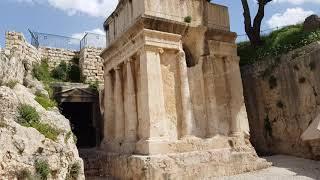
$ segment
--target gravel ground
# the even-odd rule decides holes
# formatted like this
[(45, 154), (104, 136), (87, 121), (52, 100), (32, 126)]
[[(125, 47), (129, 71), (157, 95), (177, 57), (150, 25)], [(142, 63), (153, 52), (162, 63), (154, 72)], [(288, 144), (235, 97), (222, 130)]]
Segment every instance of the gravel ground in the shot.
[(254, 172), (247, 173), (233, 176), (212, 178), (212, 180), (320, 180), (320, 161), (314, 161), (290, 156), (278, 155), (274, 155), (276, 156), (265, 157), (268, 161), (273, 163), (272, 167), (262, 170)]

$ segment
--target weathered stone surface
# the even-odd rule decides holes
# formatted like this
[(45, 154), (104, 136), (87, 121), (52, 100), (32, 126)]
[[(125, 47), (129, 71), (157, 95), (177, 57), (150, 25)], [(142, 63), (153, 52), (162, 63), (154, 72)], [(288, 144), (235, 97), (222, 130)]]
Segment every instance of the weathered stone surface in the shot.
[[(79, 173), (79, 179), (84, 179), (82, 161), (79, 157), (77, 149), (72, 139), (72, 138), (65, 140), (65, 136), (71, 129), (68, 120), (63, 117), (57, 110), (47, 111), (34, 100), (34, 96), (28, 89), (19, 84), (13, 89), (3, 86), (0, 87), (0, 148), (0, 176), (5, 179), (15, 179), (18, 173), (27, 168), (31, 173), (35, 172), (34, 164), (36, 160), (47, 160), (49, 164), (50, 168), (54, 175), (49, 176), (49, 179), (65, 179), (68, 172), (68, 166), (77, 162), (81, 167)], [(18, 108), (21, 103), (28, 104), (36, 108), (41, 118), (41, 122), (45, 123), (57, 128), (61, 131), (57, 141), (56, 142), (46, 138), (34, 128), (26, 128), (15, 122), (18, 115)]]
[(96, 81), (103, 82), (103, 75), (104, 71), (103, 70), (103, 60), (99, 55), (102, 51), (102, 49), (100, 48), (86, 47), (82, 49), (81, 48), (80, 55), (80, 61), (79, 61), (81, 69), (82, 69), (82, 76), (86, 81), (87, 82), (94, 82)]
[[(102, 160), (88, 158), (85, 163), (88, 171), (91, 171), (91, 162), (103, 169), (102, 175), (122, 179), (202, 179), (260, 169), (271, 165), (258, 157), (248, 140), (249, 134), (249, 128), (246, 110), (244, 103), (243, 90), (235, 41), (235, 33), (230, 32), (227, 8), (201, 0), (180, 1), (144, 0), (134, 3), (128, 0), (121, 0), (114, 12), (119, 16), (110, 16), (105, 23), (108, 47), (101, 54), (104, 60), (105, 94), (104, 101), (99, 103), (104, 105), (104, 140), (100, 148), (107, 154), (102, 154)], [(191, 22), (184, 22), (184, 15), (193, 15)], [(128, 17), (129, 12), (134, 13)], [(161, 12), (155, 13), (155, 9)]]
[(303, 27), (304, 31), (308, 32), (313, 31), (319, 29), (320, 29), (320, 17), (319, 17), (316, 15), (312, 15), (308, 17), (307, 17), (304, 22)]
[(57, 66), (62, 62), (66, 62), (68, 64), (73, 63), (72, 60), (79, 57), (79, 52), (77, 51), (70, 50), (66, 49), (56, 48), (40, 47), (38, 50), (39, 54), (40, 54), (42, 59), (47, 59), (48, 61), (49, 68), (52, 69)]
[(19, 54), (19, 58), (21, 61), (22, 59), (26, 70), (30, 72), (34, 64), (40, 63), (41, 59), (41, 57), (37, 49), (28, 43), (27, 42), (24, 37), (22, 33), (14, 32), (7, 32), (6, 35), (6, 44), (5, 49), (12, 52)]
[(0, 84), (5, 84), (11, 82), (17, 82), (22, 83), (25, 74), (25, 70), (24, 65), (21, 59), (16, 58), (22, 55), (18, 53), (12, 50), (12, 51), (7, 50), (9, 51), (2, 53), (1, 52), (0, 67), (1, 71), (0, 72)]
[(242, 68), (242, 74), (245, 98), (251, 130), (251, 141), (259, 154), (287, 154), (306, 158), (319, 159), (320, 155), (320, 151), (318, 151), (320, 139), (309, 137), (304, 142), (301, 136), (308, 129), (316, 130), (319, 125), (316, 122), (320, 112), (320, 77), (319, 79), (320, 68), (318, 60), (320, 56), (320, 43), (316, 42), (305, 47), (293, 51), (278, 58), (271, 58), (256, 64)]
[[(77, 162), (80, 166), (78, 179), (84, 179), (82, 159), (79, 156), (75, 143), (70, 136), (71, 128), (68, 120), (56, 109), (48, 111), (35, 101), (35, 96), (33, 93), (39, 92), (48, 95), (48, 92), (44, 90), (43, 85), (38, 81), (33, 79), (26, 71), (20, 58), (21, 56), (20, 52), (14, 51), (17, 49), (11, 49), (11, 54), (8, 52), (0, 58), (0, 65), (1, 73), (0, 78), (3, 84), (0, 87), (0, 174), (1, 179), (16, 179), (19, 173), (27, 168), (33, 175), (35, 172), (35, 161), (40, 160), (47, 160), (52, 173), (48, 179), (65, 179), (69, 171), (68, 167)], [(18, 107), (22, 104), (26, 104), (35, 108), (40, 116), (41, 123), (49, 125), (58, 129), (60, 133), (58, 137), (57, 141), (50, 140), (34, 128), (22, 126), (16, 122), (19, 115)], [(29, 89), (21, 84), (23, 82), (32, 89)], [(8, 83), (11, 81), (17, 81), (14, 83)], [(31, 60), (27, 58), (23, 61)], [(4, 85), (10, 85), (10, 88)], [(10, 55), (10, 59), (6, 58)]]
[(133, 179), (137, 180), (144, 179), (175, 179), (179, 180), (186, 179), (205, 179), (220, 176), (225, 176), (237, 174), (245, 172), (258, 170), (268, 167), (268, 163), (263, 159), (259, 159), (256, 155), (253, 147), (244, 145), (245, 146), (239, 146), (234, 149), (227, 148), (225, 149), (212, 149), (197, 151), (147, 156), (133, 155), (113, 154), (102, 151), (92, 152), (94, 151), (84, 151), (80, 152), (84, 160), (87, 177), (116, 177), (124, 179)]

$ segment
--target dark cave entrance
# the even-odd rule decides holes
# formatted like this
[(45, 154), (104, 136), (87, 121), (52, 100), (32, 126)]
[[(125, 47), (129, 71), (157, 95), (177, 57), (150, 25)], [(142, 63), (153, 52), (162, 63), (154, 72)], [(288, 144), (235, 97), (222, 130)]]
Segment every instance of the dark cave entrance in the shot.
[(86, 87), (82, 87), (77, 84), (66, 85), (62, 84), (57, 84), (54, 88), (54, 96), (59, 105), (60, 112), (69, 120), (71, 125), (72, 131), (77, 138), (77, 145), (78, 149), (87, 149), (94, 148), (99, 146), (102, 138), (102, 116), (100, 111), (99, 102), (99, 96), (98, 92)]
[(83, 102), (75, 102), (77, 103), (69, 102), (63, 102), (65, 103), (61, 103), (60, 108), (62, 113), (66, 118), (70, 120), (70, 123), (74, 134), (76, 135), (77, 139), (77, 147), (80, 148), (91, 148), (96, 147), (97, 143), (97, 130), (94, 115), (94, 105), (93, 103)]

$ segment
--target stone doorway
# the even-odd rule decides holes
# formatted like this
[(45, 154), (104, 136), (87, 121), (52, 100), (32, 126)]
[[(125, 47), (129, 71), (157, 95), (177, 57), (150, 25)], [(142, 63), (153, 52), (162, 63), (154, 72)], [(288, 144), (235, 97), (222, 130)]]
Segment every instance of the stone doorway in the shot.
[(73, 130), (73, 132), (77, 137), (77, 147), (80, 148), (92, 148), (96, 146), (97, 144), (98, 139), (97, 134), (97, 129), (95, 124), (95, 120), (93, 118), (93, 113), (92, 109), (94, 108), (94, 103), (80, 102), (76, 103), (70, 102), (64, 102), (59, 105), (60, 110), (61, 112), (66, 118), (70, 120), (70, 123)]
[(66, 118), (70, 120), (71, 125), (73, 133), (77, 136), (77, 145), (78, 149), (83, 149), (94, 148), (99, 146), (102, 139), (102, 120), (99, 105), (99, 95), (97, 91), (90, 89), (87, 85), (77, 84), (60, 84), (54, 86), (54, 96), (56, 100), (59, 104), (59, 110)]

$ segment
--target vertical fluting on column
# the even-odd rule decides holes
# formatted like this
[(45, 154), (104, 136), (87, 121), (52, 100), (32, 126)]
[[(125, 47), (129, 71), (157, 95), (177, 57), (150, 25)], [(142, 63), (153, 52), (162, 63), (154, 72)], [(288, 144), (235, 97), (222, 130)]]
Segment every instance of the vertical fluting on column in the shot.
[(135, 85), (131, 64), (132, 59), (129, 59), (129, 60), (125, 62), (126, 70), (126, 78), (124, 92), (124, 101), (125, 121), (125, 137), (126, 141), (131, 142), (136, 142), (137, 138), (137, 120), (138, 122), (137, 113), (137, 105), (136, 100)]
[(181, 95), (182, 109), (181, 133), (182, 138), (183, 137), (187, 136), (192, 135), (194, 126), (194, 119), (192, 107), (190, 89), (189, 85), (187, 67), (185, 53), (183, 50), (180, 50), (177, 55), (178, 59), (178, 63), (180, 80)]
[(109, 142), (114, 136), (113, 137), (114, 131), (113, 133), (114, 121), (114, 100), (112, 80), (111, 74), (110, 72), (106, 72), (105, 74), (104, 87), (105, 92), (104, 103), (104, 142)]
[(206, 136), (208, 137), (212, 137), (215, 135), (219, 134), (219, 116), (218, 116), (216, 100), (215, 85), (214, 81), (215, 79), (214, 72), (213, 61), (210, 56), (206, 56), (208, 57), (204, 57), (203, 71), (204, 77), (204, 83), (205, 93), (206, 99), (205, 97), (206, 105), (207, 121)]
[(115, 114), (114, 132), (114, 136), (116, 141), (122, 141), (124, 138), (124, 110), (123, 95), (122, 84), (121, 71), (119, 66), (115, 68), (115, 76), (114, 95)]

